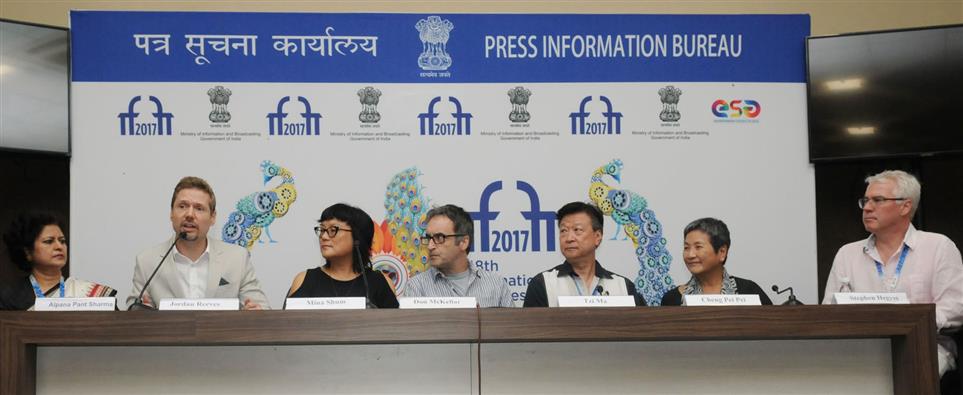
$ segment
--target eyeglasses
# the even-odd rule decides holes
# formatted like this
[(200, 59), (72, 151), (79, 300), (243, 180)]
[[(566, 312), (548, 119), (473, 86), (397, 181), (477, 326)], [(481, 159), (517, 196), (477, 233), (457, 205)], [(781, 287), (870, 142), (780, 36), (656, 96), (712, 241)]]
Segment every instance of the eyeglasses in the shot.
[(326, 234), (330, 238), (336, 237), (339, 231), (347, 231), (349, 232), (353, 229), (347, 228), (341, 228), (337, 226), (333, 226), (326, 228), (319, 226), (315, 226), (314, 230), (317, 236), (320, 238), (322, 234)]
[(420, 238), (424, 245), (428, 245), (429, 241), (433, 241), (437, 245), (444, 244), (448, 237), (452, 237), (467, 236), (464, 234), (450, 234), (437, 233), (433, 234), (426, 234)]
[(888, 198), (880, 196), (869, 197), (865, 197), (865, 196), (858, 199), (858, 207), (861, 209), (865, 208), (868, 203), (871, 202), (875, 205), (879, 205), (887, 201), (898, 201), (907, 200), (907, 198)]

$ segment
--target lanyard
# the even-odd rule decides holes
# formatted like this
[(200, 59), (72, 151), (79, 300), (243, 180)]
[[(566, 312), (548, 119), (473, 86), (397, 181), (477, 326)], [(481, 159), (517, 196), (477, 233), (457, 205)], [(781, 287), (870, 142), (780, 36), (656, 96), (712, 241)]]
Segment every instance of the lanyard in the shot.
[(883, 272), (883, 265), (878, 261), (874, 260), (879, 278), (889, 290), (891, 292), (895, 291), (897, 285), (905, 262), (905, 259), (908, 253), (909, 247), (904, 243), (895, 272), (893, 277), (887, 280)]
[[(576, 292), (577, 290), (579, 296), (584, 296), (585, 294), (581, 286), (581, 282), (579, 278), (573, 273), (571, 277), (576, 287)], [(593, 284), (591, 295), (594, 296), (599, 296), (600, 294), (598, 288), (598, 284), (600, 280), (598, 277), (594, 277), (592, 282), (592, 286)]]
[[(29, 277), (31, 283), (34, 289), (35, 294), (38, 298), (42, 298), (46, 297), (44, 292), (40, 287), (35, 277), (31, 274)], [(65, 298), (65, 287), (63, 277), (61, 277), (59, 284), (59, 292), (60, 298)]]

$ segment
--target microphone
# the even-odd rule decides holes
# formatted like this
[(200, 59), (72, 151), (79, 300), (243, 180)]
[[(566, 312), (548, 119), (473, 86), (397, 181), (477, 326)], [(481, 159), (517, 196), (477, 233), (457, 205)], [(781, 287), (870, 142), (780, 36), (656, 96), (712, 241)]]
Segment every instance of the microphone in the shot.
[(165, 260), (172, 251), (177, 241), (187, 238), (187, 232), (179, 232), (174, 242), (166, 252), (160, 261), (156, 266), (154, 270), (142, 288), (142, 289), (135, 302), (128, 307), (128, 311), (137, 310), (156, 310), (158, 308), (147, 305), (143, 303), (143, 296), (148, 286)]
[(359, 241), (355, 240), (353, 244), (357, 257), (357, 263), (361, 270), (361, 276), (363, 280), (364, 287), (365, 293), (365, 302), (366, 308), (378, 308), (369, 298), (370, 291), (369, 284), (367, 278), (365, 265), (363, 263), (362, 257), (360, 249), (360, 245)]
[(772, 290), (778, 294), (786, 293), (788, 290), (789, 294), (788, 300), (781, 305), (788, 305), (792, 306), (801, 305), (805, 305), (795, 297), (794, 292), (792, 287), (787, 287), (780, 291), (778, 285), (772, 285)]
[(607, 296), (609, 295), (607, 291), (605, 291), (603, 287), (600, 285), (599, 285), (595, 288), (594, 293), (601, 296)]

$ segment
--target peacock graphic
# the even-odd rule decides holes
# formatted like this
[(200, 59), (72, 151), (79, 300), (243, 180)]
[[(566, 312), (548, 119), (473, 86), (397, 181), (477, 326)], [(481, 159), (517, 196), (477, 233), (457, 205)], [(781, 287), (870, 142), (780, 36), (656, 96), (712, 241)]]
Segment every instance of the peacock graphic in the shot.
[(231, 213), (222, 230), (222, 241), (242, 246), (250, 250), (255, 242), (264, 243), (260, 240), (262, 232), (267, 235), (270, 243), (277, 243), (270, 235), (270, 225), (278, 218), (282, 217), (287, 213), (297, 196), (293, 175), (289, 170), (270, 161), (262, 161), (261, 168), (265, 187), (273, 178), (280, 177), (280, 184), (270, 190), (252, 193), (237, 202), (235, 211)]
[(428, 253), (421, 243), (420, 237), (425, 231), (427, 223), (428, 199), (424, 193), (424, 188), (419, 182), (420, 171), (415, 167), (410, 167), (394, 175), (386, 188), (384, 204), (386, 211), (385, 218), (380, 225), (376, 223), (375, 239), (372, 248), (372, 264), (375, 269), (387, 273), (394, 283), (397, 294), (402, 294), (408, 278), (426, 270), (428, 266)]
[(656, 219), (655, 212), (648, 208), (647, 200), (638, 194), (628, 190), (614, 188), (605, 183), (603, 177), (607, 175), (620, 184), (623, 161), (616, 159), (595, 170), (592, 176), (589, 191), (590, 198), (601, 210), (604, 214), (612, 217), (633, 242), (639, 266), (639, 271), (635, 281), (638, 293), (642, 295), (648, 304), (658, 306), (664, 294), (675, 286), (669, 272), (672, 259), (671, 254), (667, 251), (661, 223)]

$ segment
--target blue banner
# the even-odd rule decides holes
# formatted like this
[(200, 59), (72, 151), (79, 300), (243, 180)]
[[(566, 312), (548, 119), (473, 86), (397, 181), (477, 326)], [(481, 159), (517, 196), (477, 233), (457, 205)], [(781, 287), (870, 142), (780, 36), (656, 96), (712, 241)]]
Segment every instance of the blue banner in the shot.
[(72, 80), (115, 82), (313, 82), (422, 83), (604, 82), (805, 82), (804, 40), (809, 34), (809, 15), (557, 15), (535, 14), (356, 14), (73, 11), (71, 17)]

